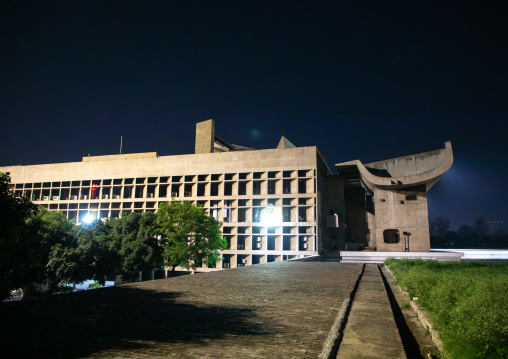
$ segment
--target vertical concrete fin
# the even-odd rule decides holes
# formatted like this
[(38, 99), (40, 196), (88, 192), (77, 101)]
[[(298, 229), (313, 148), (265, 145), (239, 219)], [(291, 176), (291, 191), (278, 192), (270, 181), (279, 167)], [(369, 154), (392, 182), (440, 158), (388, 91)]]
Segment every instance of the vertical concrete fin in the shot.
[(205, 121), (197, 123), (196, 126), (195, 154), (212, 153), (214, 152), (215, 124), (214, 119), (210, 119)]

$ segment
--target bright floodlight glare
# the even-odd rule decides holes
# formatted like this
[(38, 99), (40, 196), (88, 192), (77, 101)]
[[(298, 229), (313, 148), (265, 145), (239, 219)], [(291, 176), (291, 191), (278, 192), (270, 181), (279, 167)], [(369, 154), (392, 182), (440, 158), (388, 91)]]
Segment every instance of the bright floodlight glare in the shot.
[(267, 225), (278, 225), (282, 223), (282, 212), (280, 207), (269, 207), (264, 210), (261, 215), (261, 222), (262, 222)]
[(94, 218), (94, 216), (89, 213), (83, 217), (83, 221), (85, 224), (89, 224), (93, 222)]

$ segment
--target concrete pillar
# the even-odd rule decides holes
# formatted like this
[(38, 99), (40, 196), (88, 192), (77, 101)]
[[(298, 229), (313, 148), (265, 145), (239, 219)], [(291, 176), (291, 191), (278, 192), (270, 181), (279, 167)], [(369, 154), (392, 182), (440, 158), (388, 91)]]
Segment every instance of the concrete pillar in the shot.
[(214, 151), (215, 124), (214, 120), (211, 119), (206, 121), (200, 122), (196, 124), (195, 154), (213, 153)]

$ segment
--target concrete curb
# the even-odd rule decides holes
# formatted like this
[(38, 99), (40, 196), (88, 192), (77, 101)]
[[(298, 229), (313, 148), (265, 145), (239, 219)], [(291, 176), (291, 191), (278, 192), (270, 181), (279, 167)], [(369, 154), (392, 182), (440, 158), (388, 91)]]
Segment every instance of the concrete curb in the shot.
[(335, 346), (336, 342), (342, 337), (346, 319), (351, 305), (351, 298), (346, 298), (343, 302), (338, 315), (336, 318), (328, 336), (323, 347), (322, 352), (319, 357), (321, 359), (329, 359), (331, 356)]
[(338, 348), (341, 339), (342, 339), (348, 316), (350, 311), (354, 296), (357, 290), (365, 269), (365, 264), (364, 264), (360, 273), (353, 288), (349, 294), (349, 297), (344, 300), (337, 316), (327, 337), (323, 346), (321, 354), (319, 356), (320, 359), (330, 359), (335, 358), (336, 352)]
[[(427, 310), (421, 307), (414, 301), (410, 299), (409, 293), (404, 290), (399, 284), (395, 284), (400, 288), (402, 293), (409, 302), (411, 307), (416, 314), (418, 319), (424, 328), (426, 328), (429, 332), (434, 345), (438, 348), (441, 353), (444, 353), (442, 340), (441, 340), (438, 332), (434, 328), (434, 324)], [(394, 279), (396, 279), (392, 271), (385, 265), (386, 269)]]
[[(420, 322), (430, 333), (432, 340), (438, 349), (443, 353), (443, 343), (440, 338), (439, 334), (434, 328), (433, 322), (430, 317), (426, 309), (420, 308), (415, 301), (410, 301), (411, 308), (415, 311)], [(409, 297), (405, 291), (404, 294), (408, 299)]]

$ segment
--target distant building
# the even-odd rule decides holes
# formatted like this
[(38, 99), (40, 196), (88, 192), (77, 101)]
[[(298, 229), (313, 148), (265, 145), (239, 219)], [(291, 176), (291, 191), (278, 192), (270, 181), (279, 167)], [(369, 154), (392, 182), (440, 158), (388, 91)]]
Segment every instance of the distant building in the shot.
[[(430, 247), (426, 192), (452, 164), (451, 144), (447, 143), (445, 149), (366, 165), (357, 160), (336, 165), (341, 175), (334, 176), (316, 147), (296, 147), (283, 136), (275, 149), (258, 150), (227, 143), (215, 136), (215, 124), (213, 119), (196, 124), (195, 154), (171, 156), (158, 156), (156, 152), (83, 157), (81, 162), (0, 167), (0, 171), (10, 173), (16, 196), (24, 196), (52, 211), (61, 211), (70, 219), (74, 219), (79, 223), (88, 213), (99, 219), (120, 217), (122, 213), (156, 211), (159, 203), (173, 200), (188, 200), (203, 207), (223, 224), (222, 230), (230, 248), (221, 252), (222, 261), (216, 265), (219, 269), (324, 254), (345, 249), (369, 249), (381, 251), (428, 251)], [(404, 233), (409, 233), (409, 246), (404, 244)]]

